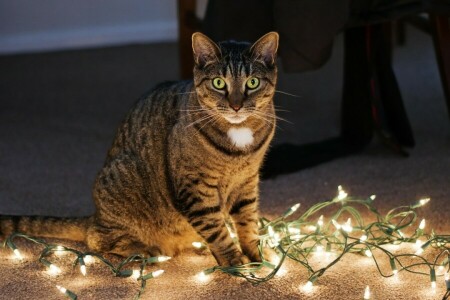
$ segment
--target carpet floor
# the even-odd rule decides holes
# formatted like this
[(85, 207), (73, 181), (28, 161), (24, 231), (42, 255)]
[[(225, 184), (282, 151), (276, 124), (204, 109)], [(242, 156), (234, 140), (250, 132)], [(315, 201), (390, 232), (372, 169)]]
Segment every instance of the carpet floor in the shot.
[[(177, 79), (178, 69), (176, 44), (140, 45), (0, 57), (0, 215), (29, 215), (82, 216), (94, 213), (90, 190), (96, 174), (102, 165), (118, 124), (137, 97), (160, 81)], [(295, 203), (301, 203), (300, 214), (315, 203), (335, 197), (337, 185), (343, 185), (350, 195), (364, 197), (377, 194), (376, 205), (382, 213), (401, 205), (408, 205), (423, 197), (430, 197), (432, 202), (419, 210), (419, 217), (427, 220), (427, 232), (433, 228), (438, 234), (450, 234), (450, 125), (430, 37), (411, 28), (407, 32), (407, 45), (396, 49), (394, 55), (395, 69), (417, 144), (408, 158), (399, 157), (384, 147), (376, 140), (363, 152), (311, 168), (261, 182), (261, 214), (270, 217), (277, 216)], [(429, 277), (402, 272), (395, 278), (382, 278), (370, 258), (349, 254), (324, 274), (309, 293), (299, 288), (307, 281), (307, 270), (289, 260), (281, 272), (272, 280), (255, 287), (241, 279), (214, 272), (206, 282), (197, 281), (196, 274), (216, 263), (210, 254), (189, 251), (161, 265), (166, 274), (149, 282), (142, 299), (362, 299), (365, 286), (369, 285), (374, 299), (441, 299), (446, 290), (444, 280), (438, 276), (436, 291), (431, 290)], [(305, 74), (280, 74), (279, 90), (302, 96), (298, 99), (280, 95), (275, 100), (278, 106), (289, 111), (279, 115), (292, 123), (281, 123), (274, 144), (288, 142), (301, 144), (318, 141), (339, 134), (339, 113), (342, 79), (342, 39), (338, 37), (331, 61), (321, 70)], [(80, 299), (132, 299), (138, 288), (138, 283), (130, 279), (116, 278), (100, 264), (89, 265), (86, 278), (71, 268), (69, 258), (59, 258), (65, 274), (55, 277), (48, 275), (37, 261), (38, 248), (28, 243), (18, 242), (26, 258), (23, 262), (15, 262), (7, 249), (0, 250), (0, 299), (63, 299), (54, 286), (58, 284), (75, 291)], [(389, 261), (380, 260), (380, 268), (389, 273)], [(59, 241), (63, 244), (86, 250), (83, 245)], [(411, 251), (408, 245), (394, 251)]]

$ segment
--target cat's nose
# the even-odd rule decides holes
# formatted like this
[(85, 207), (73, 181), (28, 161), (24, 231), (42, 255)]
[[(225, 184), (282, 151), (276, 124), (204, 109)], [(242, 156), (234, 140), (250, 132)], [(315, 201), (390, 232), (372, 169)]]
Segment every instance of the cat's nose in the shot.
[(233, 110), (237, 112), (241, 109), (242, 105), (238, 104), (230, 104), (230, 106)]

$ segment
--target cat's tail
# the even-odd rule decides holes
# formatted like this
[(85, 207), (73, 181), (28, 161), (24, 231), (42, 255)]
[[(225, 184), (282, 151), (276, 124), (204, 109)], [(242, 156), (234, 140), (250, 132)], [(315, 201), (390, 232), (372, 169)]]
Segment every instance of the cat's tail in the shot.
[(0, 216), (0, 235), (7, 236), (14, 232), (20, 232), (31, 236), (57, 238), (66, 239), (76, 241), (85, 241), (87, 231), (94, 217), (70, 218), (63, 218), (39, 216)]

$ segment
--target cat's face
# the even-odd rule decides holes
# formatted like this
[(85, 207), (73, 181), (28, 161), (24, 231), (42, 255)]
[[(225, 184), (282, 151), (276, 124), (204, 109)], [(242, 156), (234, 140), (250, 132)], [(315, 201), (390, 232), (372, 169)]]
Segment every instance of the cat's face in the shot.
[(255, 44), (232, 42), (222, 42), (217, 45), (204, 35), (200, 33), (193, 34), (193, 47), (195, 63), (194, 74), (194, 81), (200, 105), (210, 113), (220, 117), (233, 124), (238, 124), (243, 122), (252, 115), (259, 119), (264, 119), (266, 115), (265, 110), (271, 103), (275, 89), (277, 77), (276, 61), (276, 53), (278, 46), (278, 33), (270, 32), (262, 37)]

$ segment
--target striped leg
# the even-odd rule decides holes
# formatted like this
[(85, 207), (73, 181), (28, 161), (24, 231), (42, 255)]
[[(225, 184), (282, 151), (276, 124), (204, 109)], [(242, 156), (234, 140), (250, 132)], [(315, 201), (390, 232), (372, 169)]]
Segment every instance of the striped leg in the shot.
[(184, 185), (180, 190), (176, 204), (177, 209), (183, 214), (191, 225), (197, 232), (207, 243), (212, 253), (216, 259), (219, 265), (224, 266), (245, 264), (249, 262), (248, 258), (242, 254), (231, 238), (225, 224), (224, 214), (222, 213), (217, 192), (217, 189), (200, 185), (202, 184), (193, 185), (192, 182)]
[(88, 229), (87, 242), (88, 247), (93, 251), (111, 253), (126, 257), (135, 254), (147, 255), (154, 256), (161, 255), (161, 251), (158, 249), (146, 246), (128, 233), (120, 228), (110, 228), (95, 224)]
[(242, 251), (251, 261), (256, 262), (262, 261), (258, 248), (259, 243), (258, 230), (258, 202), (256, 193), (250, 193), (244, 197), (240, 197), (235, 200), (229, 212), (234, 221)]

